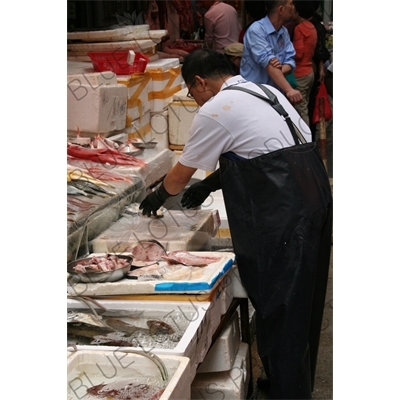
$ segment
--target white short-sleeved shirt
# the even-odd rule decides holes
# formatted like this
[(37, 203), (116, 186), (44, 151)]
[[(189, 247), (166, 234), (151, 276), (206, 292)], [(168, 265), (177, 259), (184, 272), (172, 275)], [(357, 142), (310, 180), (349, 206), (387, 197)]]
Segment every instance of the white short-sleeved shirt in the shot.
[[(286, 147), (293, 146), (295, 143), (287, 124), (281, 116), (266, 102), (253, 95), (235, 90), (221, 90), (228, 86), (238, 85), (266, 96), (263, 91), (253, 83), (245, 80), (239, 75), (227, 80), (218, 93), (203, 105), (195, 116), (190, 129), (189, 136), (179, 161), (182, 165), (211, 172), (216, 168), (220, 155), (228, 152), (232, 152), (241, 157), (248, 159)], [(311, 131), (285, 96), (279, 91), (271, 86), (267, 86), (275, 95), (294, 123), (303, 135), (307, 142), (311, 142)]]

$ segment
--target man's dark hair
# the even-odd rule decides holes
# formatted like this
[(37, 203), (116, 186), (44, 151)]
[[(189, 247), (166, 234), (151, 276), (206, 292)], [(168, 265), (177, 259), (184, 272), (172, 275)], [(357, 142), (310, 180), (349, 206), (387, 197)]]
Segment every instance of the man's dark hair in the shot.
[(245, 10), (249, 15), (255, 21), (259, 20), (265, 17), (267, 13), (266, 2), (267, 1), (253, 0), (244, 0), (244, 6)]
[(203, 78), (217, 78), (224, 77), (228, 75), (237, 75), (224, 55), (214, 50), (205, 48), (197, 49), (190, 53), (186, 56), (182, 65), (181, 72), (183, 79), (186, 83), (193, 81), (197, 74)]
[(317, 5), (318, 8), (318, 2), (313, 0), (309, 1), (305, 0), (294, 0), (293, 2), (294, 6), (300, 17), (307, 19), (311, 18), (315, 11)]
[(269, 14), (277, 8), (278, 6), (286, 4), (286, 1), (288, 0), (274, 0), (268, 1), (270, 0), (266, 0), (265, 2), (268, 14)]

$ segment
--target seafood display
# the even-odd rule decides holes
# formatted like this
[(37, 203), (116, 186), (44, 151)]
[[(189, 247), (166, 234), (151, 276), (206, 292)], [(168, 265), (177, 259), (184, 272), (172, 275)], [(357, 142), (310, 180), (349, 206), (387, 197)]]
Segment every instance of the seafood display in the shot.
[(121, 181), (129, 183), (133, 183), (132, 177), (119, 173), (115, 171), (115, 167), (112, 171), (110, 169), (103, 165), (91, 165), (93, 166), (88, 166), (86, 169), (88, 174), (97, 179), (103, 181)]
[(98, 135), (97, 134), (93, 141), (89, 142), (89, 147), (72, 143), (71, 141), (67, 143), (67, 153), (70, 158), (75, 159), (81, 159), (91, 161), (102, 164), (117, 165), (125, 165), (137, 167), (144, 167), (147, 163), (131, 154), (138, 155), (142, 150), (136, 147), (135, 147), (133, 143), (122, 143), (111, 140)]
[(75, 282), (98, 283), (103, 282), (114, 282), (122, 279), (131, 268), (132, 257), (121, 255), (106, 254), (105, 256), (94, 256), (73, 261), (67, 264), (67, 271), (70, 275), (69, 283), (72, 284)]
[(93, 256), (92, 258), (83, 260), (79, 262), (73, 266), (73, 271), (83, 273), (90, 272), (103, 272), (110, 271), (125, 267), (131, 264), (128, 259), (117, 256), (112, 254), (108, 254), (104, 257), (98, 256)]
[(182, 264), (190, 266), (205, 266), (212, 263), (219, 261), (222, 257), (206, 256), (201, 256), (192, 254), (186, 251), (172, 251), (161, 257), (165, 260), (170, 264)]
[(156, 240), (143, 240), (139, 241), (137, 245), (133, 247), (132, 252), (133, 258), (132, 265), (138, 267), (148, 266), (156, 263), (161, 260), (162, 260), (162, 256), (166, 254), (166, 251), (163, 245)]
[(147, 384), (135, 384), (130, 380), (119, 381), (118, 380), (110, 384), (101, 384), (90, 387), (87, 389), (87, 393), (98, 398), (108, 398), (117, 400), (142, 399), (156, 400), (160, 398), (165, 389), (153, 386), (152, 387)]
[[(67, 198), (67, 202), (68, 210), (74, 211), (74, 212), (90, 210), (92, 208), (96, 207), (96, 204), (93, 203), (89, 201), (78, 198), (68, 193)], [(89, 195), (84, 196), (87, 197), (91, 198), (91, 196)]]
[(76, 180), (86, 181), (99, 186), (106, 186), (111, 188), (115, 188), (113, 186), (105, 182), (104, 180), (98, 179), (86, 172), (80, 168), (75, 167), (71, 166), (67, 166), (67, 182), (68, 182)]
[(151, 351), (145, 351), (126, 349), (109, 351), (100, 349), (75, 351), (68, 355), (67, 365), (68, 369), (67, 382), (67, 400), (95, 400), (99, 399), (118, 400), (156, 400), (161, 398), (178, 399), (190, 399), (190, 358), (171, 355), (157, 355)]
[(88, 160), (98, 163), (104, 164), (119, 165), (125, 165), (137, 167), (142, 167), (146, 165), (144, 161), (139, 159), (135, 157), (121, 152), (115, 149), (109, 148), (86, 148), (79, 145), (68, 143), (67, 146), (67, 153), (70, 157), (79, 159)]
[(198, 279), (203, 276), (202, 267), (187, 266), (181, 264), (177, 264), (169, 265), (164, 261), (155, 264), (139, 268), (133, 269), (127, 273), (127, 278), (133, 279), (137, 279), (140, 281), (157, 280), (180, 281), (186, 281)]
[(118, 194), (114, 191), (108, 190), (101, 186), (85, 180), (75, 180), (67, 182), (68, 189), (72, 187), (82, 192), (86, 193), (86, 196), (91, 196), (89, 195), (96, 196), (105, 197), (114, 196)]
[(146, 319), (144, 315), (138, 315), (133, 311), (127, 314), (126, 310), (120, 310), (120, 316), (118, 311), (114, 309), (110, 316), (107, 311), (94, 314), (88, 311), (68, 310), (67, 319), (67, 336), (69, 344), (82, 345), (99, 345), (133, 347), (144, 347), (173, 348), (182, 337), (185, 330), (188, 327), (191, 317), (178, 312), (170, 313), (166, 316), (158, 315), (150, 316)]

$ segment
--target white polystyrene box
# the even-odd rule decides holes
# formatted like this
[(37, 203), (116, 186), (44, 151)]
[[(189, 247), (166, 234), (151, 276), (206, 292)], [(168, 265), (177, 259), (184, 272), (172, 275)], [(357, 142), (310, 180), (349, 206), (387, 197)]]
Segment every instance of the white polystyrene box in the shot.
[(232, 285), (230, 283), (230, 279), (226, 274), (223, 279), (221, 283), (220, 290), (220, 294), (221, 300), (220, 298), (221, 315), (224, 315), (227, 311), (231, 304), (234, 296), (233, 295)]
[(148, 97), (149, 93), (152, 89), (151, 75), (147, 72), (142, 74), (122, 75), (117, 75), (117, 82), (124, 85), (128, 88), (127, 95), (127, 123), (128, 127), (132, 121), (140, 118), (146, 113), (150, 112), (151, 104)]
[(102, 84), (95, 87), (91, 85), (84, 85), (79, 82), (73, 81), (68, 83), (67, 96), (67, 129), (73, 131), (79, 129), (83, 132), (104, 134), (125, 128), (126, 123), (127, 101), (127, 90), (126, 86), (117, 84)]
[(241, 341), (232, 369), (228, 371), (214, 373), (197, 373), (191, 387), (191, 400), (218, 400), (222, 399), (237, 400), (242, 400), (247, 398), (247, 394), (250, 376), (249, 369), (249, 345)]
[(229, 287), (225, 288), (226, 284), (226, 274), (215, 290), (216, 292), (211, 302), (210, 306), (210, 310), (212, 310), (211, 318), (210, 323), (210, 330), (212, 335), (216, 331), (220, 323), (221, 317), (225, 314), (229, 307), (233, 299), (230, 294)]
[(234, 264), (230, 270), (228, 272), (226, 276), (226, 285), (229, 286), (229, 293), (231, 293), (232, 297), (237, 298), (248, 298), (248, 295), (246, 290), (243, 286), (241, 281), (237, 264)]
[(150, 111), (148, 111), (140, 117), (130, 122), (129, 126), (126, 127), (123, 131), (123, 133), (127, 134), (129, 139), (137, 138), (147, 142), (152, 138), (149, 136), (151, 132), (150, 123)]
[(173, 101), (169, 103), (168, 107), (169, 127), (169, 143), (175, 145), (185, 145), (186, 141), (188, 140), (190, 128), (194, 117), (200, 108), (195, 101), (188, 98), (187, 95), (187, 89), (185, 88), (178, 92), (173, 97)]
[(232, 368), (239, 346), (241, 340), (240, 337), (239, 320), (237, 311), (235, 312), (230, 320), (210, 349), (200, 366), (198, 367), (197, 372), (202, 373), (227, 371)]
[(117, 84), (117, 77), (115, 73), (111, 71), (97, 72), (94, 69), (91, 62), (81, 62), (67, 61), (67, 83), (73, 83), (83, 85), (90, 85), (94, 89), (101, 85), (108, 84)]
[(168, 134), (169, 130), (168, 123), (168, 112), (169, 111), (165, 110), (160, 112), (150, 112), (150, 124), (151, 134), (152, 140), (157, 142), (161, 147), (165, 149), (169, 148), (169, 138)]
[[(191, 251), (203, 251), (210, 248), (211, 227), (210, 223), (213, 223), (213, 217), (210, 212), (189, 214), (186, 210), (168, 210), (161, 219), (155, 220), (151, 220), (138, 216), (124, 215), (117, 221), (110, 226), (91, 242), (93, 252), (122, 252), (129, 251), (139, 240), (157, 240), (165, 247), (167, 251), (182, 250)], [(165, 170), (168, 164), (161, 164), (158, 166), (151, 165), (152, 170), (148, 171), (149, 175), (145, 177), (143, 170), (142, 177), (147, 187), (165, 174)], [(195, 223), (199, 223), (196, 227)], [(220, 311), (220, 303), (218, 305)]]
[[(130, 310), (133, 312), (154, 315), (154, 313), (160, 313), (165, 317), (172, 314), (173, 312), (177, 312), (188, 320), (189, 324), (179, 341), (174, 348), (163, 348), (161, 343), (159, 348), (153, 344), (150, 348), (145, 345), (138, 347), (123, 347), (100, 345), (76, 345), (77, 350), (106, 351), (114, 351), (124, 349), (129, 349), (139, 351), (151, 351), (158, 355), (172, 355), (186, 357), (190, 357), (189, 376), (190, 383), (194, 378), (198, 365), (202, 362), (206, 353), (206, 351), (203, 356), (199, 356), (199, 349), (207, 348), (208, 349), (211, 343), (209, 335), (210, 311), (209, 312), (210, 302), (206, 301), (202, 302), (182, 301), (184, 302), (172, 301), (165, 301), (161, 303), (157, 301), (117, 300), (97, 300), (97, 302), (108, 310)], [(70, 298), (66, 300), (68, 310), (81, 309), (89, 309), (85, 304), (79, 301)], [(98, 306), (93, 308), (99, 310)]]
[(80, 40), (86, 42), (109, 42), (123, 40), (129, 40), (136, 39), (146, 33), (149, 37), (149, 30), (150, 26), (146, 24), (141, 25), (126, 25), (118, 27), (113, 29), (101, 30), (77, 32), (67, 32), (67, 40)]
[[(190, 360), (186, 357), (159, 355), (159, 359), (162, 364), (156, 364), (143, 352), (139, 354), (128, 353), (117, 351), (78, 351), (67, 355), (67, 400), (79, 400), (93, 397), (87, 395), (87, 389), (97, 385), (105, 384), (114, 387), (122, 387), (128, 384), (139, 385), (148, 385), (147, 389), (156, 393), (163, 389), (162, 395), (156, 398), (163, 400), (181, 400), (190, 398), (189, 364)], [(158, 370), (164, 366), (166, 371), (162, 373)]]
[(180, 63), (178, 58), (167, 58), (165, 59), (159, 59), (148, 63), (145, 71), (150, 73), (152, 77), (152, 90), (149, 94), (149, 99), (151, 102), (151, 112), (163, 111), (168, 105), (175, 93), (181, 90), (182, 84), (182, 79)]

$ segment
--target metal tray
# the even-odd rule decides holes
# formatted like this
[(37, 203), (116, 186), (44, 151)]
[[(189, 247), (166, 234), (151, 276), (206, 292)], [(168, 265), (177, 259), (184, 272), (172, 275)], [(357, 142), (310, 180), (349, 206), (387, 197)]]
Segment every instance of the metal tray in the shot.
[(133, 257), (125, 255), (117, 255), (118, 258), (124, 259), (128, 261), (127, 265), (121, 268), (110, 271), (104, 272), (84, 272), (86, 273), (77, 272), (73, 269), (77, 264), (84, 263), (88, 263), (93, 257), (84, 258), (76, 260), (67, 264), (67, 271), (70, 275), (71, 283), (76, 283), (80, 282), (89, 283), (114, 282), (124, 278), (130, 269), (132, 263)]

